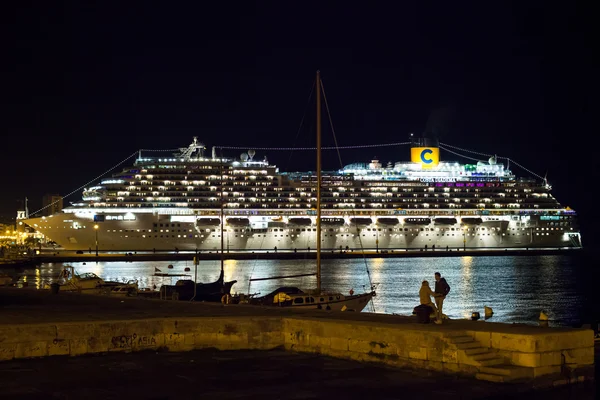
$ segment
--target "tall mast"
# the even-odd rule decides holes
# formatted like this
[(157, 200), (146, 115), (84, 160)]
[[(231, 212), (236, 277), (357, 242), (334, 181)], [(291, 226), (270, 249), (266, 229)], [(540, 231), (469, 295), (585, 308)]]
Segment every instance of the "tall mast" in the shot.
[(220, 181), (221, 185), (220, 202), (220, 229), (221, 247), (220, 258), (221, 272), (225, 271), (224, 270), (224, 253), (223, 255), (224, 247), (224, 210), (223, 187), (224, 183), (223, 178), (223, 160), (221, 154), (220, 163), (220, 176), (221, 174)]
[(317, 119), (316, 123), (317, 141), (316, 148), (317, 146), (317, 217), (316, 221), (317, 233), (316, 237), (317, 243), (317, 252), (316, 256), (317, 272), (317, 288), (319, 295), (321, 292), (321, 104), (320, 93), (321, 89), (320, 82), (320, 71), (316, 71), (316, 95)]

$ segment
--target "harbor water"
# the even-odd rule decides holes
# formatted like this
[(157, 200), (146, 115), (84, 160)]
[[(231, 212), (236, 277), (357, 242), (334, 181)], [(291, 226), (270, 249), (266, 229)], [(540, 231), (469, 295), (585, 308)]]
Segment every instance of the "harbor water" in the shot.
[[(494, 314), (490, 321), (513, 323), (537, 324), (541, 310), (548, 315), (550, 326), (576, 326), (594, 321), (597, 315), (591, 302), (591, 286), (594, 278), (583, 253), (569, 255), (525, 256), (430, 257), (322, 260), (322, 283), (324, 289), (348, 293), (351, 289), (356, 293), (367, 290), (371, 284), (376, 285), (377, 296), (364, 312), (410, 315), (419, 302), (418, 292), (423, 280), (428, 280), (433, 288), (435, 272), (439, 271), (451, 286), (451, 290), (444, 304), (444, 313), (451, 318), (470, 318), (472, 312), (479, 312), (483, 320), (485, 306), (492, 307)], [(231, 292), (267, 294), (281, 286), (316, 287), (316, 278), (312, 276), (297, 278), (249, 282), (253, 278), (261, 278), (315, 272), (315, 260), (226, 260), (224, 261), (225, 281), (237, 280)], [(69, 262), (78, 273), (92, 272), (106, 280), (119, 281), (137, 280), (140, 288), (157, 288), (164, 284), (174, 284), (177, 279), (194, 279), (195, 269), (192, 261), (166, 261), (120, 262)], [(64, 263), (47, 263), (38, 267), (12, 271), (15, 278), (31, 287), (40, 287), (58, 275)], [(211, 282), (217, 280), (220, 269), (220, 261), (201, 261), (197, 270), (197, 282)], [(154, 277), (155, 272), (186, 275), (178, 277)]]

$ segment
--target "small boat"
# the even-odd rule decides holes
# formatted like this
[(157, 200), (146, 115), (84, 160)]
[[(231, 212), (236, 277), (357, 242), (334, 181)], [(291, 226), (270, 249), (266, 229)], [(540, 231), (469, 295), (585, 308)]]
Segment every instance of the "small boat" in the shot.
[(131, 280), (127, 282), (127, 283), (115, 286), (113, 286), (108, 294), (112, 296), (133, 297), (138, 296), (138, 284), (137, 280)]
[[(78, 274), (72, 266), (65, 266), (54, 283), (59, 283), (59, 291), (74, 292), (90, 294), (113, 294), (113, 289), (120, 289), (114, 292), (120, 292), (123, 287), (127, 293), (137, 293), (138, 287), (137, 280), (126, 283), (111, 281), (105, 281), (95, 274), (90, 272)], [(44, 288), (51, 288), (48, 284)]]
[(237, 281), (224, 282), (224, 270), (221, 268), (220, 276), (215, 282), (209, 283), (196, 283), (194, 293), (194, 282), (192, 279), (178, 280), (175, 285), (162, 285), (160, 289), (160, 298), (165, 299), (178, 300), (195, 301), (220, 302), (225, 295), (230, 295), (231, 288)]
[(330, 311), (354, 311), (359, 312), (363, 310), (374, 295), (374, 292), (355, 295), (352, 293), (347, 296), (338, 292), (333, 292), (310, 290), (304, 291), (295, 287), (281, 287), (265, 296), (252, 298), (248, 299), (249, 304), (269, 306), (291, 307), (294, 309), (316, 309)]

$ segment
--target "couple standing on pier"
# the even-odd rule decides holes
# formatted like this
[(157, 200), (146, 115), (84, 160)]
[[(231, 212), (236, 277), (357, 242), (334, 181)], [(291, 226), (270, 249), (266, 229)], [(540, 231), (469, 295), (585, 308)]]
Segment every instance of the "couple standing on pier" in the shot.
[[(435, 290), (432, 291), (427, 280), (422, 281), (422, 286), (419, 292), (420, 300), (421, 305), (429, 306), (436, 314), (435, 324), (442, 324), (442, 313), (443, 303), (446, 296), (450, 292), (450, 287), (444, 278), (442, 278), (440, 272), (435, 272)], [(433, 296), (435, 301), (435, 306), (431, 300), (431, 296)]]

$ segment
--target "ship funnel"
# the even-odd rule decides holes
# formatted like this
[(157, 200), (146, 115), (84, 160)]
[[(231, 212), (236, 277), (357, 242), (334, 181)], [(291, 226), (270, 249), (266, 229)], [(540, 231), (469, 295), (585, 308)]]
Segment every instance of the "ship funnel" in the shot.
[(216, 155), (216, 147), (213, 146), (212, 149), (212, 158), (213, 160), (217, 158)]
[(423, 169), (434, 168), (439, 164), (439, 141), (437, 138), (429, 137), (415, 137), (414, 134), (410, 134), (411, 146), (411, 161), (420, 164)]

